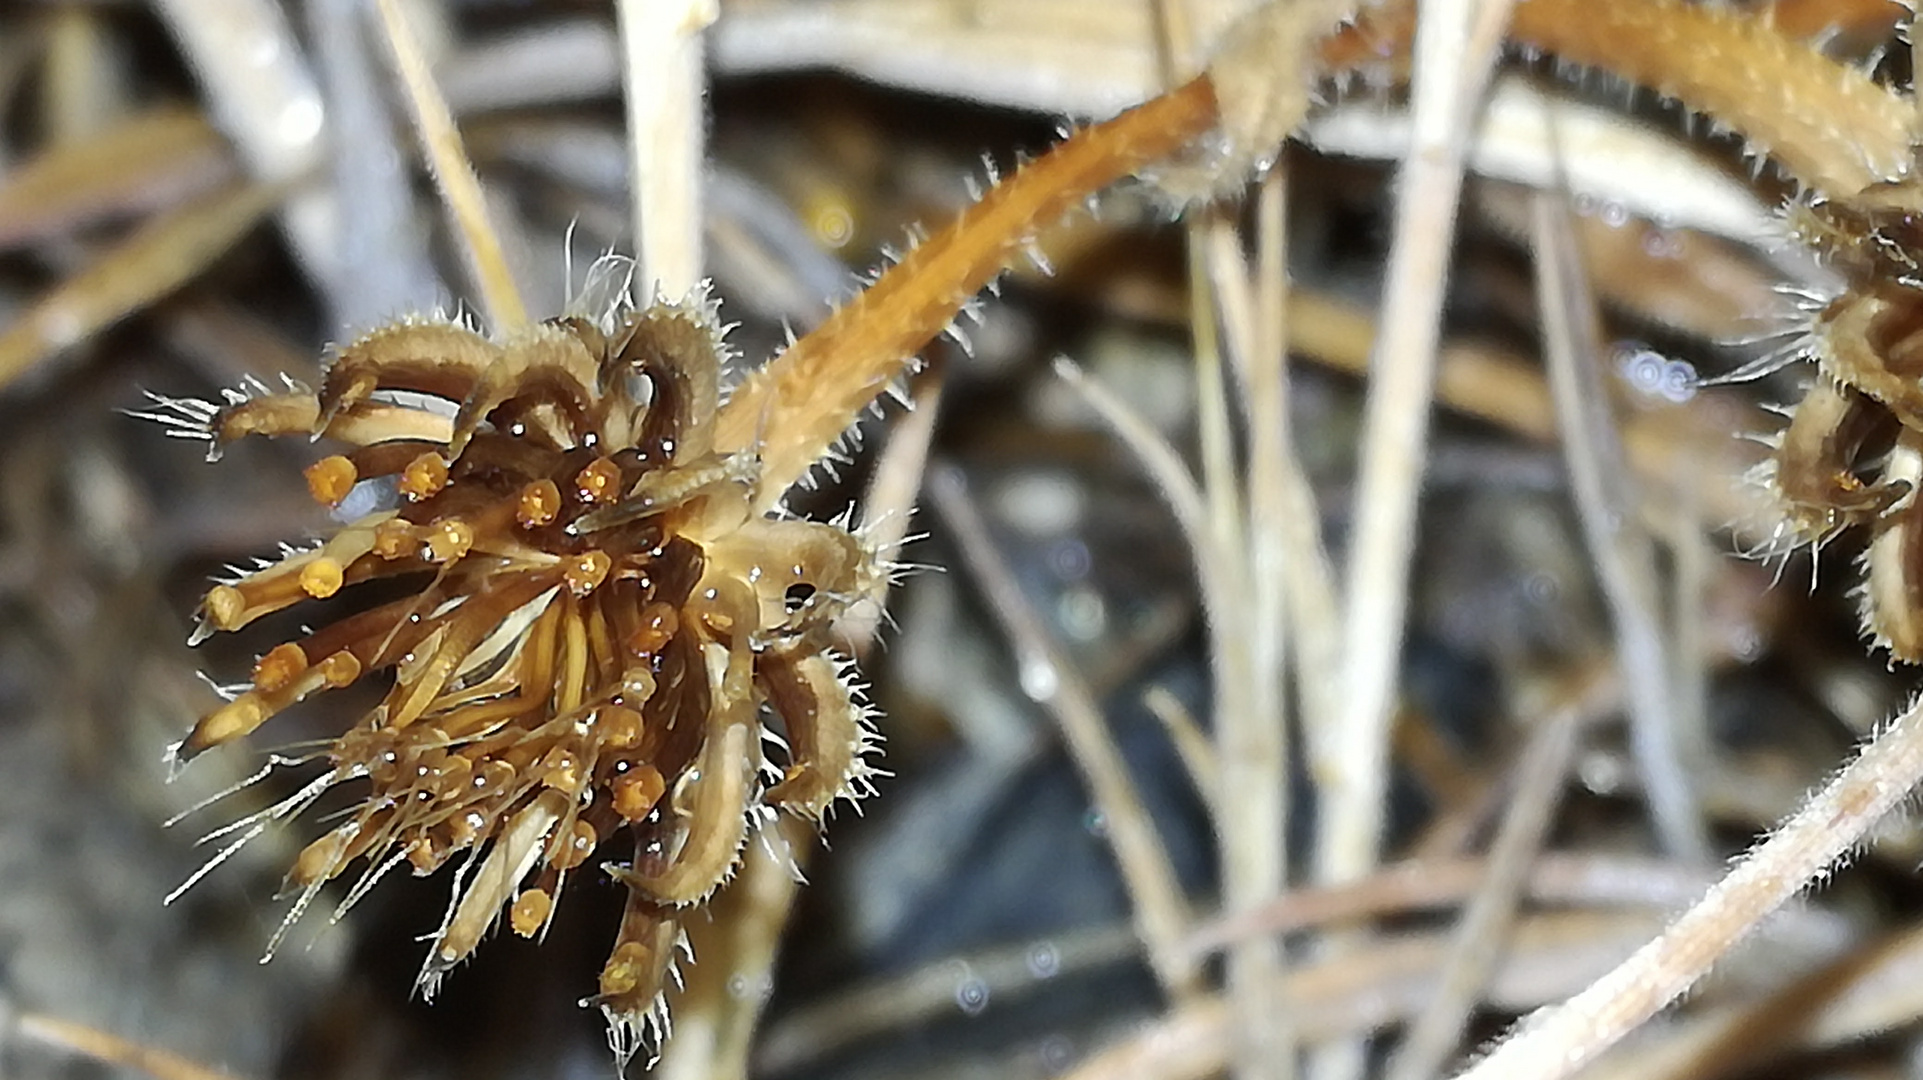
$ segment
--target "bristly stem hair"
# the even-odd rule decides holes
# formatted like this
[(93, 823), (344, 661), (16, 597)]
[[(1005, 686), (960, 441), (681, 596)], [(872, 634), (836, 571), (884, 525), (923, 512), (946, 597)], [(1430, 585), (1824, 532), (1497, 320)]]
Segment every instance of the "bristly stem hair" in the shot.
[(1082, 129), (995, 187), (950, 226), (930, 237), (816, 329), (751, 376), (734, 393), (719, 419), (715, 440), (724, 452), (759, 447), (762, 462), (761, 509), (767, 509), (844, 434), (850, 419), (905, 372), (917, 350), (1003, 269), (1039, 225), (1055, 219), (1086, 197), (1183, 149), (1216, 124), (1217, 112), (1213, 83), (1205, 76), (1111, 120)]

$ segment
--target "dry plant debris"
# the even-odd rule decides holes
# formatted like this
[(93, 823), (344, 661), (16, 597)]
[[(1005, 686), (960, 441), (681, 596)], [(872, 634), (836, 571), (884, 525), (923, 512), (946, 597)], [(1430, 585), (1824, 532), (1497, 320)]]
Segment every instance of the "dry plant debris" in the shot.
[[(1792, 560), (1861, 557), (1860, 624), (1888, 658), (1923, 660), (1916, 329), (1923, 311), (1923, 202), (1912, 175), (1917, 114), (1892, 4), (1488, 3), (1159, 3), (1091, 23), (1087, 0), (958, 6), (933, 0), (740, 1), (707, 32), (716, 77), (830, 64), (879, 83), (1078, 115), (1145, 101), (1012, 171), (819, 322), (807, 303), (839, 284), (825, 250), (873, 248), (873, 223), (935, 212), (912, 155), (831, 117), (817, 134), (871, 174), (853, 182), (761, 132), (752, 174), (717, 173), (695, 194), (703, 4), (672, 5), (672, 41), (641, 40), (636, 5), (560, 23), (497, 13), (486, 49), (450, 37), (439, 5), (380, 4), (384, 22), (317, 0), (297, 28), (271, 3), (161, 4), (211, 115), (115, 91), (104, 7), (46, 4), (0, 52), (0, 94), (45, 53), (25, 133), (6, 128), (0, 207), (0, 376), (27, 402), (98, 356), (97, 334), (195, 342), (196, 364), (239, 386), (217, 402), (163, 393), (138, 410), (219, 451), (262, 434), (282, 479), (252, 523), (203, 546), (229, 553), (274, 534), (297, 457), (320, 538), (207, 590), (196, 635), (281, 636), (180, 744), (180, 758), (323, 717), (227, 796), (243, 805), (190, 885), (311, 807), (337, 813), (291, 860), (282, 935), (317, 900), (346, 916), (394, 868), (454, 878), (416, 985), (428, 992), (496, 926), (556, 939), (564, 882), (603, 877), (626, 894), (596, 995), (625, 1057), (663, 1017), (684, 930), (699, 943), (664, 1076), (820, 1072), (938, 1005), (954, 967), (937, 963), (845, 999), (785, 1012), (759, 1060), (748, 1050), (797, 866), (834, 803), (867, 792), (880, 767), (874, 719), (848, 659), (892, 579), (903, 523), (802, 516), (856, 454), (850, 426), (916, 370), (915, 357), (1024, 251), (1062, 266), (1056, 283), (1023, 273), (1012, 312), (1067, 295), (1127, 331), (1120, 367), (1084, 338), (1027, 412), (1081, 418), (1041, 436), (985, 409), (924, 423), (898, 449), (915, 473), (936, 439), (934, 534), (968, 570), (908, 596), (974, 585), (1016, 648), (1015, 686), (969, 690), (1055, 715), (1120, 878), (1110, 926), (1047, 965), (965, 940), (953, 999), (965, 1015), (1134, 950), (1157, 979), (1120, 1013), (1075, 1029), (1090, 1052), (981, 1050), (1026, 1073), (1280, 1076), (1437, 1075), (1505, 1017), (1572, 996), (1491, 1048), (1473, 1075), (1565, 1076), (1670, 1002), (1784, 902), (1860, 846), (1923, 772), (1916, 716), (1876, 728), (1884, 685), (1778, 612), (1810, 606), (1760, 587)], [(1087, 589), (1041, 604), (1012, 535), (1047, 534), (1048, 501), (1003, 504), (996, 471), (1022, 455), (1066, 455), (1083, 477), (1140, 467), (1167, 503), (1145, 530), (1187, 545), (1195, 589), (1135, 640), (1105, 630)], [(1886, 925), (1822, 902), (1774, 927), (1760, 949), (1797, 939), (1821, 962), (1730, 979), (1637, 1054), (1682, 1078), (1737, 1067), (1728, 1039), (1798, 994), (1836, 1000), (1817, 1026), (1772, 1033), (1784, 1049), (1915, 1024), (1923, 1004), (1862, 1019), (1848, 1009), (1914, 934), (1914, 897), (1883, 882)], [(394, 315), (356, 292), (351, 251), (381, 261), (408, 308), (435, 289), (417, 240), (386, 224), (430, 219), (380, 139), (341, 138), (328, 183), (308, 180), (320, 129), (353, 109), (420, 128), (486, 320)], [(968, 784), (901, 787), (900, 836), (944, 838), (1049, 754), (1045, 729), (1001, 727), (962, 692), (931, 709), (904, 686), (905, 773), (925, 770), (917, 748), (956, 739), (975, 757)], [(320, 307), (358, 329), (314, 367), (265, 361), (305, 334), (252, 321), (211, 284), (256, 222), (273, 211)], [(702, 206), (718, 288), (670, 299), (699, 271), (701, 238), (640, 224), (644, 265), (604, 257), (559, 309), (514, 264), (557, 211), (600, 242), (629, 235), (628, 206)], [(1875, 738), (1819, 795), (1799, 796), (1839, 752), (1733, 751), (1726, 682), (1779, 679)], [(1282, 144), (1333, 99), (1365, 103), (1308, 134), (1326, 152), (1413, 158), (1386, 296), (1360, 286), (1332, 220), (1379, 196), (1381, 173)], [(1752, 182), (1613, 99), (1582, 101), (1529, 65), (1536, 56), (1654, 90), (1783, 172)], [(1438, 638), (1496, 670), (1492, 759), (1462, 755), (1460, 725), (1413, 684)], [(1158, 258), (1126, 215), (1053, 224), (1089, 196), (1135, 174), (1189, 217), (1187, 262)], [(1192, 836), (1118, 735), (1112, 702), (1150, 689), (1166, 759), (1207, 823)], [(452, 43), (468, 57), (538, 56), (565, 75), (467, 83), (487, 112), (437, 100), (427, 55)], [(1205, 619), (1208, 696), (1144, 686), (1140, 667)], [(1160, 326), (1193, 333), (1179, 395), (1128, 386)], [(1514, 551), (1559, 568), (1548, 598), (1462, 584)], [(1654, 348), (1604, 349), (1623, 325), (1697, 358), (1738, 356), (1735, 385), (1708, 387)], [(1680, 919), (1660, 918), (1705, 877), (1704, 855), (1787, 819)], [(1759, 349), (1726, 351), (1773, 289), (1798, 296), (1792, 330)], [(990, 313), (983, 359), (925, 373), (912, 396), (953, 402), (1001, 350)], [(1508, 345), (1453, 340), (1473, 314), (1543, 337), (1549, 377)], [(333, 78), (399, 65), (403, 108), (311, 78), (310, 43)], [(645, 156), (578, 101), (625, 94), (661, 150)], [(1623, 846), (1656, 850), (1654, 899), (1596, 877)], [(825, 871), (909, 892), (915, 864), (859, 869), (863, 832)], [(775, 359), (744, 373), (723, 338), (723, 311)], [(139, 1045), (94, 1036), (54, 1040), (107, 1060), (143, 1061)], [(1619, 174), (1629, 153), (1687, 168), (1687, 184)], [(1358, 411), (1352, 385), (1282, 361), (1290, 353), (1375, 380)], [(1769, 206), (1787, 198), (1789, 247), (1756, 251)], [(1457, 53), (1495, 56), (1492, 118), (1471, 142), (1485, 70)], [(923, 647), (915, 607), (875, 693)], [(1435, 492), (1467, 489), (1503, 508), (1489, 526)], [(1768, 454), (1738, 482), (1734, 436), (1763, 432)], [(1490, 477), (1505, 470), (1561, 500), (1546, 513)], [(1406, 773), (1429, 799), (1417, 825), (1392, 797)], [(1897, 829), (1872, 848), (1901, 867), (1917, 839)], [(1413, 79), (1407, 121), (1367, 111)], [(757, 323), (772, 313), (805, 323), (784, 348)], [(1707, 555), (1713, 542), (1764, 557), (1765, 571)], [(219, 47), (222, 25), (258, 34), (244, 56)], [(6, 583), (30, 596), (46, 543)], [(926, 1071), (927, 1059), (882, 1057), (863, 1071)], [(1092, 414), (1129, 456), (1075, 432)], [(1519, 240), (1539, 263), (1533, 284), (1511, 266)], [(923, 892), (965, 894), (972, 874), (950, 874)], [(276, 73), (252, 108), (247, 64)], [(1433, 403), (1488, 425), (1428, 422)], [(1436, 926), (1409, 913), (1437, 904), (1460, 919)], [(1779, 436), (1759, 414), (1792, 397)], [(1362, 413), (1361, 466), (1343, 439)], [(1226, 208), (1257, 173), (1246, 216)], [(1746, 667), (1773, 648), (1786, 672)], [(634, 64), (657, 44), (676, 66)], [(963, 669), (958, 636), (933, 648)]]

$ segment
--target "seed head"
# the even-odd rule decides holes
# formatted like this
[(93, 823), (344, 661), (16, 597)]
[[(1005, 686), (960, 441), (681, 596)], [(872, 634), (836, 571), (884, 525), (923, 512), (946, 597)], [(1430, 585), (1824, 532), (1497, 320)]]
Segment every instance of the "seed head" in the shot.
[[(330, 438), (346, 446), (305, 473), (312, 497), (334, 507), (368, 486), (382, 508), (346, 524), (323, 543), (209, 590), (196, 636), (240, 629), (272, 611), (336, 596), (313, 632), (267, 651), (244, 691), (201, 719), (179, 748), (184, 757), (242, 737), (293, 704), (380, 672), (390, 683), (383, 700), (319, 753), (325, 772), (260, 820), (290, 817), (337, 785), (358, 785), (364, 797), (342, 823), (303, 849), (286, 878), (295, 919), (326, 884), (356, 870), (343, 909), (399, 862), (423, 876), (456, 862), (455, 899), (418, 976), (424, 992), (470, 953), (502, 911), (514, 932), (531, 937), (545, 929), (568, 877), (601, 850), (632, 859), (606, 868), (628, 893), (627, 910), (595, 997), (626, 1047), (663, 1015), (658, 1005), (686, 916), (729, 877), (751, 832), (776, 808), (818, 820), (834, 800), (865, 790), (876, 739), (848, 665), (828, 651), (828, 624), (880, 579), (873, 554), (843, 528), (757, 514), (758, 458), (713, 450), (723, 346), (709, 306), (699, 300), (552, 320), (497, 342), (459, 325), (414, 320), (379, 329), (337, 352), (320, 389), (236, 395), (205, 421), (216, 445), (247, 434)], [(765, 714), (782, 722), (791, 759), (776, 766), (763, 759)], [(385, 601), (354, 604), (359, 584), (386, 581)]]

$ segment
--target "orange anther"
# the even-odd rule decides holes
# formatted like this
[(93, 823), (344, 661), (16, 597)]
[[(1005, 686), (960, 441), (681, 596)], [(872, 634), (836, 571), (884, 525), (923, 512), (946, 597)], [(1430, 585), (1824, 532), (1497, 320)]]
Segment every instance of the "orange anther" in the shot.
[(253, 674), (254, 688), (265, 693), (270, 693), (285, 686), (307, 669), (308, 663), (304, 653), (296, 643), (288, 642), (277, 646), (261, 657), (256, 664)]
[(320, 673), (323, 680), (328, 687), (337, 689), (350, 685), (360, 677), (363, 672), (363, 666), (360, 660), (351, 652), (343, 650), (332, 654), (320, 662)]
[(522, 490), (517, 510), (517, 520), (523, 528), (533, 528), (547, 525), (555, 519), (561, 509), (561, 493), (553, 480), (543, 479), (527, 484)]
[(631, 992), (639, 985), (644, 976), (648, 956), (646, 948), (637, 942), (629, 942), (619, 945), (610, 956), (599, 977), (599, 987), (603, 996), (617, 997)]
[(642, 762), (615, 777), (612, 783), (612, 806), (625, 819), (632, 821), (643, 819), (652, 810), (665, 790), (665, 782), (659, 771), (651, 765)]
[(416, 550), (415, 527), (400, 518), (389, 518), (376, 525), (373, 532), (372, 551), (382, 558), (390, 561), (408, 556)]
[(551, 855), (548, 863), (557, 870), (569, 870), (584, 864), (591, 855), (598, 844), (598, 836), (592, 825), (578, 819), (558, 851)]
[(544, 757), (541, 763), (543, 784), (569, 792), (578, 792), (582, 786), (583, 776), (579, 754), (558, 745), (550, 750)]
[(418, 502), (433, 497), (447, 486), (449, 475), (448, 462), (437, 453), (430, 451), (418, 456), (405, 467), (398, 482), (398, 489), (409, 501)]
[(570, 591), (577, 596), (585, 596), (604, 582), (612, 566), (612, 559), (603, 551), (593, 550), (580, 555), (568, 561), (563, 577)]
[(316, 884), (333, 876), (348, 844), (355, 834), (351, 826), (333, 830), (306, 846), (297, 857), (289, 878), (295, 884), (303, 887)]
[(466, 848), (476, 840), (488, 822), (487, 817), (478, 810), (471, 809), (450, 819), (447, 826), (452, 845), (458, 848)]
[(552, 909), (552, 899), (544, 890), (536, 888), (523, 891), (512, 904), (510, 912), (510, 923), (515, 933), (523, 937), (533, 937), (546, 922)]
[(330, 597), (339, 590), (344, 582), (344, 569), (338, 561), (329, 556), (321, 555), (307, 562), (300, 570), (299, 582), (303, 590), (310, 596), (318, 599)]
[(452, 849), (428, 836), (422, 836), (409, 843), (405, 850), (405, 857), (419, 875), (430, 874), (441, 866)]
[(351, 460), (341, 455), (332, 455), (319, 460), (307, 468), (304, 473), (311, 496), (319, 503), (330, 506), (336, 506), (345, 498), (358, 480), (358, 471)]
[(633, 747), (639, 743), (643, 732), (643, 718), (637, 710), (623, 706), (609, 705), (599, 710), (595, 723), (602, 736), (605, 745), (611, 748), (622, 749)]
[(576, 494), (582, 501), (592, 503), (611, 502), (618, 498), (621, 477), (619, 467), (608, 457), (601, 457), (586, 465), (575, 478)]
[(475, 539), (472, 527), (459, 519), (450, 518), (437, 522), (429, 529), (423, 544), (423, 556), (428, 562), (438, 564), (452, 562), (466, 555), (471, 549)]
[(202, 749), (223, 744), (253, 732), (268, 716), (255, 693), (247, 693), (217, 709), (200, 720), (191, 734), (187, 744), (194, 748)]
[(635, 657), (649, 657), (655, 654), (669, 642), (678, 631), (679, 618), (677, 610), (673, 606), (661, 601), (652, 601), (641, 611), (640, 626), (627, 638), (626, 647)]
[(247, 604), (244, 596), (238, 588), (225, 584), (217, 585), (208, 591), (202, 603), (202, 611), (210, 625), (218, 630), (229, 631), (236, 629), (241, 625)]

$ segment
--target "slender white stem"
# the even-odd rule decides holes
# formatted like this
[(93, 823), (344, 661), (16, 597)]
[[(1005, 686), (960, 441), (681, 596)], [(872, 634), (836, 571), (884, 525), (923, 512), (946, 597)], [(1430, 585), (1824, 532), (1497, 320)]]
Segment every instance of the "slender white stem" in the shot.
[(1762, 920), (1845, 857), (1885, 815), (1905, 799), (1923, 774), (1923, 701), (1916, 701), (1868, 743), (1859, 756), (1764, 842), (1746, 854), (1704, 898), (1620, 966), (1566, 1002), (1524, 1020), (1510, 1037), (1462, 1076), (1462, 1080), (1520, 1079), (1559, 1080), (1572, 1074), (1681, 995)]
[(1158, 829), (1143, 804), (1091, 690), (1060, 653), (988, 533), (959, 472), (953, 465), (930, 468), (926, 490), (1015, 652), (1024, 692), (1056, 717), (1071, 754), (1086, 783), (1131, 900), (1133, 920), (1163, 990), (1179, 1001), (1199, 992), (1199, 970), (1182, 945), (1189, 923), (1188, 907)]
[(644, 290), (658, 289), (666, 296), (680, 298), (701, 279), (703, 263), (702, 169), (706, 131), (703, 31), (718, 18), (718, 0), (621, 0), (616, 4), (622, 47), (631, 168), (630, 182), (639, 276)]
[(1413, 80), (1413, 141), (1398, 180), (1395, 240), (1391, 249), (1381, 334), (1372, 361), (1353, 544), (1348, 559), (1342, 713), (1333, 773), (1321, 777), (1324, 812), (1315, 855), (1318, 880), (1337, 883), (1366, 872), (1376, 861), (1386, 800), (1388, 739), (1404, 628), (1419, 486), (1424, 465), (1442, 305), (1471, 113), (1485, 84), (1512, 0), (1422, 0), (1419, 5)]
[(410, 112), (432, 172), (460, 242), (483, 307), (496, 334), (522, 327), (528, 322), (526, 307), (510, 270), (498, 234), (490, 223), (482, 190), (448, 106), (439, 91), (417, 37), (397, 0), (376, 0), (390, 55), (405, 89)]
[(1611, 616), (1628, 709), (1630, 741), (1658, 835), (1669, 853), (1688, 860), (1706, 861), (1709, 849), (1707, 833), (1678, 750), (1678, 714), (1671, 693), (1675, 685), (1670, 661), (1677, 652), (1666, 639), (1658, 603), (1653, 543), (1637, 517), (1638, 502), (1610, 412), (1595, 353), (1599, 333), (1592, 298), (1582, 280), (1578, 242), (1558, 194), (1538, 193), (1533, 208), (1539, 305), (1542, 313), (1549, 378), (1578, 516)]

